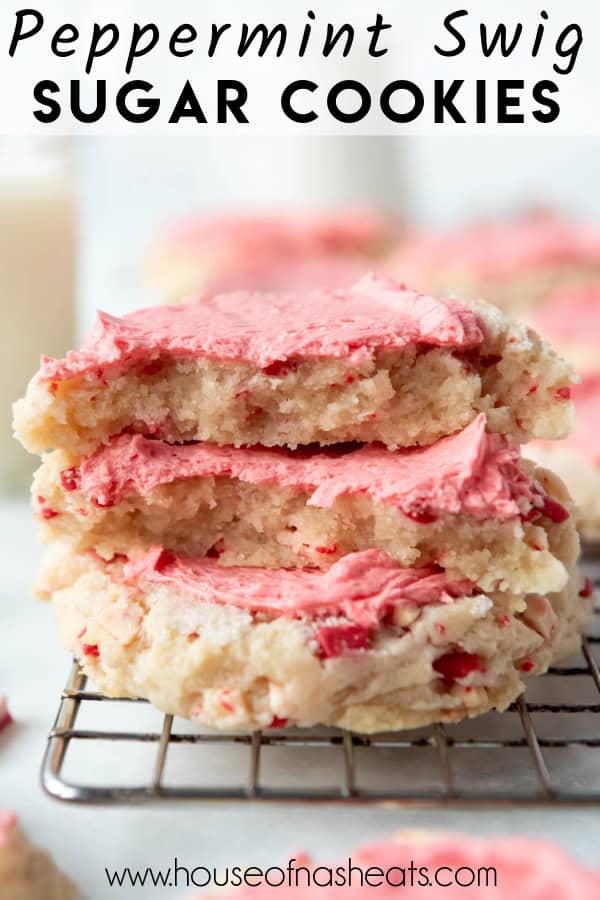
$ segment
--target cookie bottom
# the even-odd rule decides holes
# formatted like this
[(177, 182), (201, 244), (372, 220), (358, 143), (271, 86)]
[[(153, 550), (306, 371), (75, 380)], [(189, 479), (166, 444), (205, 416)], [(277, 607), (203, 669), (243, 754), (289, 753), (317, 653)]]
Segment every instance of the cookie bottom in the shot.
[[(333, 725), (364, 733), (411, 728), (435, 722), (453, 722), (495, 709), (504, 710), (522, 691), (524, 677), (544, 672), (554, 660), (578, 651), (581, 632), (591, 614), (592, 596), (574, 570), (565, 590), (549, 596), (496, 593), (459, 597), (453, 600), (397, 610), (392, 622), (384, 620), (364, 647), (347, 619), (331, 617), (321, 621), (255, 614), (231, 605), (205, 602), (182, 590), (141, 581), (133, 587), (111, 576), (110, 565), (83, 555), (56, 558), (46, 573), (48, 593), (52, 596), (62, 643), (79, 658), (85, 672), (106, 695), (146, 698), (161, 710), (222, 730), (259, 729), (284, 723), (297, 726)], [(329, 636), (325, 644), (319, 637), (325, 627)]]

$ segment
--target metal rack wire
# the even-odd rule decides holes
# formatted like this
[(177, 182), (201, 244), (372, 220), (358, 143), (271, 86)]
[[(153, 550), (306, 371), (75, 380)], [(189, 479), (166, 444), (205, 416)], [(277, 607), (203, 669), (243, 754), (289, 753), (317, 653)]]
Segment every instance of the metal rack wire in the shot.
[[(114, 700), (88, 689), (86, 677), (75, 662), (62, 696), (42, 766), (42, 787), (53, 798), (72, 803), (121, 804), (169, 801), (238, 801), (364, 803), (404, 806), (582, 804), (600, 804), (600, 608), (579, 657), (571, 665), (551, 669), (547, 676), (531, 681), (531, 689), (502, 715), (494, 713), (454, 726), (437, 725), (417, 731), (363, 736), (332, 729), (279, 729), (250, 733), (228, 734), (195, 730), (191, 724), (166, 715), (149, 728), (140, 723), (143, 711), (159, 716), (145, 701)], [(81, 726), (81, 719), (118, 709), (125, 714), (125, 724), (105, 728)], [(83, 776), (72, 777), (68, 762), (78, 748), (89, 764)], [(600, 564), (585, 567), (599, 584)], [(184, 748), (188, 753), (187, 766), (173, 757)], [(88, 752), (91, 741), (95, 745), (93, 765)], [(97, 748), (107, 745), (101, 758)], [(126, 753), (132, 756), (129, 772)]]

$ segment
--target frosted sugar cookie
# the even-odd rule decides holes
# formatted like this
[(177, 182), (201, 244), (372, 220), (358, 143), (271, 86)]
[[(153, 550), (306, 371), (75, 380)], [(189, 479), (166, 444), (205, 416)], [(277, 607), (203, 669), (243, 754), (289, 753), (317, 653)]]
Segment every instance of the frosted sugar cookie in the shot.
[(487, 590), (556, 592), (565, 586), (568, 568), (576, 561), (578, 546), (568, 493), (554, 476), (521, 461), (518, 447), (485, 431), (485, 417), (481, 415), (462, 431), (426, 448), (390, 451), (379, 445), (295, 451), (257, 447), (236, 449), (207, 443), (171, 445), (137, 435), (122, 434), (77, 466), (74, 459), (61, 450), (49, 455), (34, 480), (33, 499), (46, 542), (68, 540), (75, 550), (91, 550), (110, 560), (116, 553), (135, 557), (156, 544), (190, 555), (212, 554), (224, 565), (327, 568), (346, 553), (374, 548), (383, 550), (403, 566), (442, 564), (452, 578), (469, 578)]
[(227, 294), (182, 305), (142, 310), (120, 319), (102, 313), (80, 351), (70, 352), (64, 360), (44, 359), (24, 398), (15, 405), (15, 433), (30, 452), (63, 449), (75, 454), (88, 454), (125, 429), (170, 441), (210, 440), (220, 444), (298, 445), (317, 442), (325, 445), (343, 441), (381, 441), (390, 448), (428, 444), (457, 431), (485, 411), (489, 429), (521, 442), (533, 437), (552, 439), (566, 435), (572, 426), (572, 407), (569, 401), (572, 372), (532, 331), (485, 304), (469, 307), (456, 300), (437, 299), (408, 291), (389, 279), (366, 277), (350, 290), (282, 295)]
[(325, 570), (221, 567), (215, 559), (185, 557), (157, 547), (134, 562), (104, 562), (95, 556), (65, 552), (46, 573), (63, 645), (76, 655), (92, 680), (106, 695), (144, 697), (166, 712), (190, 718), (219, 729), (255, 729), (283, 723), (304, 726), (320, 723), (366, 732), (414, 727), (435, 721), (453, 722), (494, 708), (503, 709), (522, 692), (524, 677), (545, 671), (555, 658), (575, 652), (592, 606), (591, 592), (574, 570), (565, 589), (547, 597), (538, 594), (486, 593), (469, 581), (454, 582), (437, 566), (402, 569), (381, 551), (371, 550), (347, 555)]

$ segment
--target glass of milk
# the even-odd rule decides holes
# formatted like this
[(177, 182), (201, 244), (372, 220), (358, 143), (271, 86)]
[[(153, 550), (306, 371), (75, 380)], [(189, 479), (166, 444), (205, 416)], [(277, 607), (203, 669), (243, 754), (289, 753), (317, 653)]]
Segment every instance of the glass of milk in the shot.
[(23, 490), (27, 486), (36, 463), (12, 437), (11, 418), (11, 403), (24, 394), (27, 384), (39, 365), (40, 354), (61, 356), (73, 345), (75, 316), (75, 260), (76, 244), (74, 163), (69, 142), (62, 138), (0, 138), (0, 300), (2, 344), (0, 352), (1, 364), (0, 393), (0, 491), (5, 493)]

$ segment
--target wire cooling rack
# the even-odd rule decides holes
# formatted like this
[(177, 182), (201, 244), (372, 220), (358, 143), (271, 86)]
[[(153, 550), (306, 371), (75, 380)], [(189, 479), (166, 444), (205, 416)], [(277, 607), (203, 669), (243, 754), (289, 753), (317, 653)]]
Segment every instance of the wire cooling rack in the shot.
[[(122, 804), (168, 801), (260, 801), (364, 803), (406, 806), (573, 804), (600, 804), (600, 607), (579, 656), (566, 665), (551, 669), (547, 675), (531, 681), (528, 691), (504, 714), (491, 713), (461, 724), (365, 737), (334, 729), (273, 729), (251, 733), (227, 734), (198, 730), (191, 723), (160, 714), (145, 701), (109, 699), (88, 688), (86, 677), (75, 662), (62, 696), (42, 766), (42, 787), (54, 798), (71, 803)], [(596, 583), (600, 584), (600, 563), (583, 564)]]

